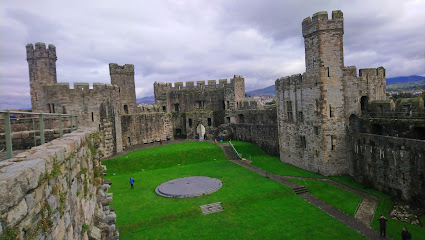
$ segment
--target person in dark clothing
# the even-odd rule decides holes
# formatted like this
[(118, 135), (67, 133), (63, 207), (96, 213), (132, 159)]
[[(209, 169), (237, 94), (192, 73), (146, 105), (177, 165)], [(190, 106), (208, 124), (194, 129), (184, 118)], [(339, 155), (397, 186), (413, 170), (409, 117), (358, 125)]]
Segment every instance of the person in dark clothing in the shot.
[(383, 216), (385, 215), (381, 215), (380, 219), (379, 217), (380, 227), (380, 235), (381, 237), (385, 237), (386, 235), (386, 223), (387, 219)]
[(402, 233), (402, 240), (409, 240), (411, 239), (411, 235), (408, 231), (406, 227), (404, 227)]
[(131, 185), (131, 189), (135, 188), (134, 187), (133, 185), (135, 181), (133, 178), (129, 178), (131, 179), (129, 181)]

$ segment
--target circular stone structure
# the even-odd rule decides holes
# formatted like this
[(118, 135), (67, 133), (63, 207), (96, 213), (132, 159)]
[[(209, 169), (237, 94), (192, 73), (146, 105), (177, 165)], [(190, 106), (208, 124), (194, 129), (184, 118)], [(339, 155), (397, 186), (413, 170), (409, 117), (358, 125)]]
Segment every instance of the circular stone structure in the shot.
[(155, 190), (156, 193), (161, 196), (171, 198), (188, 198), (201, 196), (213, 193), (220, 189), (222, 187), (222, 183), (219, 179), (201, 176), (193, 176), (191, 177), (187, 177), (175, 179), (165, 182), (159, 185)]

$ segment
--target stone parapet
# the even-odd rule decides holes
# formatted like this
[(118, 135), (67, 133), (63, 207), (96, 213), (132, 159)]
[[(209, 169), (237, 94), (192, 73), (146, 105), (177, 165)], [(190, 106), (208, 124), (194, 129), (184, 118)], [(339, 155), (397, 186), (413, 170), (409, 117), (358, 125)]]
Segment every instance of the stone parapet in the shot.
[(100, 165), (98, 148), (100, 141), (98, 132), (94, 128), (76, 131), (57, 139), (19, 154), (15, 157), (0, 163), (0, 236), (4, 239), (101, 239), (118, 236), (118, 232), (115, 229), (115, 215), (108, 204), (112, 198), (112, 194), (106, 192), (110, 185), (103, 185), (103, 174), (104, 168)]

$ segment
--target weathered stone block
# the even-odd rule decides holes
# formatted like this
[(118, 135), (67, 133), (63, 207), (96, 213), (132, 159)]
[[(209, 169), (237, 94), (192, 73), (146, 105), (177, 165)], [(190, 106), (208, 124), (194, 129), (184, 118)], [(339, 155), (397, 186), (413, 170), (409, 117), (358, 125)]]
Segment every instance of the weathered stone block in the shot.
[(10, 210), (7, 215), (7, 225), (8, 227), (12, 227), (14, 226), (24, 218), (27, 214), (27, 205), (25, 199), (22, 199), (19, 203)]

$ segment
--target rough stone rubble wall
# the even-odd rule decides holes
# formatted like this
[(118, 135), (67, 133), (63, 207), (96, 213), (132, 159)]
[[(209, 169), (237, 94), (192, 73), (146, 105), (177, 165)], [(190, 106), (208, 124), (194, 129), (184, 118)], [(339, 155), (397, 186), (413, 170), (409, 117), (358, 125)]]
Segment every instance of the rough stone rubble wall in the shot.
[[(34, 131), (28, 131), (12, 132), (11, 134), (12, 142), (12, 146), (13, 150), (19, 149), (30, 149), (30, 148), (35, 146), (36, 142), (36, 145), (40, 145), (40, 141), (41, 141), (39, 136), (40, 131), (36, 131), (32, 130)], [(46, 129), (44, 132), (45, 137), (45, 141), (48, 142), (52, 140), (60, 137), (59, 129)], [(0, 133), (0, 148), (5, 148), (6, 144), (5, 133)], [(71, 129), (69, 128), (65, 128), (67, 129), (63, 129), (63, 134), (70, 133)], [(36, 135), (35, 140), (34, 139), (34, 134)]]
[(153, 112), (149, 113), (142, 113), (129, 115), (125, 115), (121, 116), (122, 130), (122, 145), (127, 147), (131, 145), (140, 144), (144, 143), (146, 141), (150, 141), (160, 139), (164, 140), (167, 136), (171, 138), (173, 136), (173, 132), (171, 118), (170, 114), (159, 112)]
[(408, 200), (417, 202), (419, 204), (423, 205), (425, 198), (425, 140), (409, 139), (397, 137), (385, 136), (371, 134), (357, 133), (350, 136), (349, 150), (350, 161), (352, 165), (350, 174), (358, 181), (394, 196)]
[(109, 204), (112, 200), (112, 194), (107, 192), (110, 186), (103, 184), (103, 170), (100, 164), (98, 148), (100, 142), (99, 133), (95, 130), (86, 129), (67, 134), (60, 138), (22, 153), (11, 159), (0, 163), (0, 235), (5, 238), (15, 236), (21, 239), (89, 239), (104, 239), (109, 236), (113, 237), (117, 235), (115, 228), (115, 213), (109, 208)]
[(121, 114), (132, 114), (137, 113), (138, 109), (137, 109), (135, 89), (134, 68), (134, 64), (126, 64), (122, 66), (115, 63), (110, 63), (109, 65), (111, 80), (111, 84), (115, 85), (119, 87), (120, 108)]

